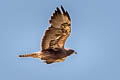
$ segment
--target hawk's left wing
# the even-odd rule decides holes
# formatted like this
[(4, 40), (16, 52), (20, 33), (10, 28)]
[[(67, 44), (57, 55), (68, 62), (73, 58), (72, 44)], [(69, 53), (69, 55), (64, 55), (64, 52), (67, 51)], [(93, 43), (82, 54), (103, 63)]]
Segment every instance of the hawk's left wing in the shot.
[(51, 15), (51, 20), (49, 21), (51, 25), (45, 33), (42, 40), (42, 44), (41, 47), (42, 45), (42, 50), (50, 48), (64, 48), (64, 45), (66, 40), (70, 34), (71, 30), (71, 26), (70, 28), (71, 22), (68, 12), (64, 10), (64, 9), (61, 5), (62, 13), (58, 7), (57, 6), (57, 10), (55, 10), (55, 14), (54, 12), (52, 17)]

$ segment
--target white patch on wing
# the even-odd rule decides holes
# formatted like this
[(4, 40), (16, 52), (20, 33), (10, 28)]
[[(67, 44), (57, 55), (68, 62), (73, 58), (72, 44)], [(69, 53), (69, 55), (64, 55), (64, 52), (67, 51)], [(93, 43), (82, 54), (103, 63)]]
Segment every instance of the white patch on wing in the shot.
[(62, 36), (59, 36), (55, 39), (58, 39)]

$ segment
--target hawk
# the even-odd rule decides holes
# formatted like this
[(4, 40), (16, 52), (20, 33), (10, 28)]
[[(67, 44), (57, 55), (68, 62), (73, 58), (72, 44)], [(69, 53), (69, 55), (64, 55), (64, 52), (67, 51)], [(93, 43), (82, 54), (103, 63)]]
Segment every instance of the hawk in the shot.
[(67, 11), (64, 10), (63, 6), (61, 6), (61, 10), (57, 7), (54, 13), (53, 12), (53, 17), (52, 15), (50, 20), (49, 21), (50, 25), (51, 24), (49, 28), (46, 30), (44, 35), (42, 39), (41, 46), (42, 50), (38, 52), (34, 52), (30, 54), (19, 55), (19, 57), (25, 57), (40, 58), (42, 61), (43, 59), (45, 63), (49, 64), (57, 62), (60, 62), (65, 60), (67, 56), (70, 56), (72, 54), (77, 53), (73, 50), (68, 48), (64, 48), (65, 42), (66, 40), (69, 36), (71, 32), (71, 20), (69, 15)]

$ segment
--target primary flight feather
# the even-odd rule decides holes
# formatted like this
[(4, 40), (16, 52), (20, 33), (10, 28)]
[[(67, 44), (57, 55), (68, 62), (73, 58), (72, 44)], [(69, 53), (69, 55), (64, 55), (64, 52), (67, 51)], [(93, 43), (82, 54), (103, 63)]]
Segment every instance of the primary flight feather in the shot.
[(36, 52), (29, 54), (19, 55), (19, 57), (26, 57), (41, 58), (39, 59), (44, 60), (45, 63), (50, 64), (56, 62), (60, 62), (65, 60), (67, 56), (69, 56), (74, 53), (77, 53), (74, 50), (66, 48), (64, 48), (65, 42), (66, 40), (69, 36), (71, 32), (71, 20), (69, 15), (67, 11), (66, 12), (62, 6), (61, 5), (61, 10), (57, 7), (54, 13), (53, 12), (53, 17), (52, 15), (50, 20), (49, 21), (50, 25), (51, 24), (49, 28), (46, 30), (44, 35), (42, 41), (41, 45), (42, 49), (40, 52)]

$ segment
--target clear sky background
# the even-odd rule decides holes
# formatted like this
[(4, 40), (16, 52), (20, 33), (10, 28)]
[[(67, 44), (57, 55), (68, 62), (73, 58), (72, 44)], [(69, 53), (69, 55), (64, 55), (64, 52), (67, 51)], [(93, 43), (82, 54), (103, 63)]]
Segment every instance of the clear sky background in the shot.
[[(0, 80), (120, 80), (120, 0), (0, 0)], [(47, 65), (38, 59), (28, 58), (20, 58), (16, 57), (20, 54), (29, 53), (36, 51), (38, 51), (41, 49), (40, 46), (41, 39), (45, 30), (47, 29), (49, 25), (48, 21), (57, 6), (60, 7), (60, 5), (63, 5), (66, 10), (68, 10), (72, 20), (72, 32), (70, 37), (69, 37), (65, 46), (67, 48), (71, 48), (77, 51), (78, 55), (73, 55), (67, 58), (64, 62)]]

